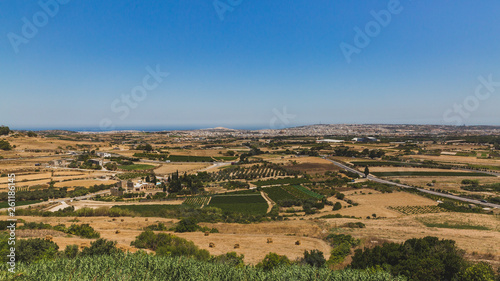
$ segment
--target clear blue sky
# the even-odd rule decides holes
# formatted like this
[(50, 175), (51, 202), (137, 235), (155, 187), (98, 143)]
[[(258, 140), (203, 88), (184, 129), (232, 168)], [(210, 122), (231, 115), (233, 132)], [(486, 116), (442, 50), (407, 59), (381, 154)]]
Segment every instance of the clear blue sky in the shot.
[[(160, 127), (166, 128), (189, 127), (278, 127), (320, 123), (364, 123), (487, 124), (500, 125), (500, 86), (496, 83), (489, 98), (474, 100), (475, 89), (480, 85), (479, 75), (500, 82), (500, 2), (496, 0), (474, 1), (399, 1), (398, 14), (392, 13), (389, 22), (373, 32), (368, 45), (361, 48), (347, 60), (340, 47), (342, 42), (355, 46), (355, 28), (364, 29), (374, 18), (370, 11), (388, 10), (391, 1), (355, 1), (297, 0), (291, 1), (245, 0), (223, 13), (216, 10), (212, 0), (166, 1), (89, 1), (73, 0), (66, 4), (58, 4), (58, 11), (51, 5), (52, 17), (35, 1), (5, 0), (0, 2), (0, 94), (0, 123), (16, 128), (98, 128), (104, 119), (117, 128)], [(133, 104), (134, 108), (117, 100), (143, 84), (148, 67), (170, 73), (167, 78), (147, 92), (147, 97)], [(26, 27), (23, 18), (40, 26), (34, 33)], [(470, 103), (461, 115), (452, 106)], [(275, 114), (284, 110), (294, 118), (285, 119)], [(235, 0), (220, 0), (220, 3), (235, 3)], [(129, 107), (126, 115), (123, 106)]]

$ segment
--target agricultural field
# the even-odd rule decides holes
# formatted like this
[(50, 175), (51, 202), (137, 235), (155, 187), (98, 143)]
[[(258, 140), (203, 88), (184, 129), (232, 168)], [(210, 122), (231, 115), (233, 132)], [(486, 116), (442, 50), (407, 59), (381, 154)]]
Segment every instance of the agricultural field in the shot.
[(283, 186), (283, 189), (294, 196), (295, 198), (305, 200), (309, 200), (309, 199), (313, 200), (317, 200), (322, 198), (323, 196), (312, 191), (300, 185), (287, 185)]
[(260, 194), (252, 195), (217, 195), (213, 196), (209, 203), (208, 207), (216, 207), (221, 209), (225, 211), (250, 214), (261, 215), (266, 213), (268, 208), (267, 202)]
[(279, 202), (281, 200), (294, 200), (297, 198), (287, 191), (281, 186), (275, 186), (271, 187), (263, 188), (263, 190), (269, 197), (269, 198), (275, 202)]
[(428, 205), (430, 206), (390, 206), (388, 207), (389, 209), (397, 211), (407, 215), (423, 214), (432, 213), (436, 213), (447, 212), (449, 211), (445, 209), (438, 206), (432, 205)]
[(119, 169), (128, 171), (139, 170), (148, 170), (153, 169), (157, 166), (145, 164), (133, 164), (131, 165), (124, 165), (118, 166)]
[(201, 208), (206, 205), (207, 205), (211, 198), (212, 197), (206, 196), (198, 196), (194, 197), (189, 197), (182, 203), (185, 205), (187, 205), (196, 208)]
[[(360, 179), (342, 171), (322, 156), (354, 164), (361, 171), (369, 165), (371, 174), (417, 186), (454, 191), (475, 196), (499, 196), (495, 190), (463, 190), (462, 179), (479, 180), (479, 187), (499, 183), (498, 177), (478, 171), (465, 171), (431, 166), (421, 167), (414, 160), (434, 160), (438, 163), (492, 170), (500, 165), (500, 159), (483, 159), (491, 154), (484, 146), (463, 146), (476, 152), (462, 151), (455, 146), (436, 144), (426, 144), (427, 151), (441, 149), (445, 154), (435, 156), (418, 154), (402, 155), (403, 151), (396, 145), (384, 143), (352, 143), (323, 145), (318, 157), (302, 155), (302, 151), (318, 146), (314, 138), (304, 138), (289, 144), (279, 138), (280, 145), (273, 146), (265, 139), (198, 139), (179, 133), (168, 135), (149, 133), (73, 135), (11, 141), (21, 148), (0, 154), (6, 157), (34, 157), (28, 159), (0, 160), (0, 170), (16, 171), (19, 192), (30, 187), (29, 191), (64, 187), (73, 192), (77, 186), (90, 187), (96, 184), (114, 184), (121, 178), (136, 182), (154, 174), (157, 180), (165, 182), (162, 188), (148, 187), (142, 197), (125, 197), (106, 195), (85, 200), (69, 201), (36, 207), (38, 214), (18, 216), (27, 221), (43, 222), (53, 225), (90, 224), (104, 238), (118, 242), (118, 247), (133, 252), (139, 250), (130, 244), (147, 227), (161, 222), (170, 230), (182, 219), (192, 219), (205, 229), (215, 229), (220, 233), (211, 233), (206, 237), (202, 231), (179, 233), (164, 231), (187, 239), (200, 248), (217, 255), (233, 251), (245, 255), (245, 264), (257, 264), (271, 251), (295, 259), (303, 256), (305, 250), (319, 249), (329, 258), (332, 247), (324, 239), (329, 233), (348, 234), (362, 241), (360, 247), (370, 247), (386, 242), (401, 242), (430, 235), (453, 240), (470, 255), (474, 252), (480, 253), (476, 258), (500, 265), (500, 233), (498, 227), (498, 214), (463, 213), (453, 212), (437, 206), (437, 200), (402, 191), (395, 187), (380, 189), (367, 179)], [(90, 171), (67, 167), (48, 167), (43, 164), (58, 159), (76, 160), (82, 154), (92, 150), (111, 153), (118, 169)], [(53, 240), (62, 248), (68, 245), (89, 245), (93, 240), (38, 230), (25, 230), (19, 233), (21, 238), (53, 236)], [(352, 157), (334, 156), (335, 147), (345, 146), (360, 153), (365, 149), (384, 150), (386, 158)], [(50, 154), (56, 152), (36, 152), (36, 141), (41, 141), (40, 149), (62, 149), (62, 155)], [(76, 212), (66, 214), (55, 210), (73, 206)], [(17, 201), (17, 205), (39, 203), (39, 200)], [(6, 188), (8, 179), (0, 176), (0, 188)], [(20, 151), (22, 147), (35, 149), (31, 152)], [(338, 268), (346, 266), (350, 260), (350, 256)], [(313, 205), (307, 214), (304, 205)], [(137, 155), (149, 161), (138, 162)], [(98, 159), (97, 155), (86, 155), (91, 159)], [(413, 153), (423, 152), (413, 147)], [(365, 228), (351, 228), (362, 224)], [(267, 238), (272, 238), (273, 243), (267, 243)], [(75, 150), (76, 155), (66, 154)]]

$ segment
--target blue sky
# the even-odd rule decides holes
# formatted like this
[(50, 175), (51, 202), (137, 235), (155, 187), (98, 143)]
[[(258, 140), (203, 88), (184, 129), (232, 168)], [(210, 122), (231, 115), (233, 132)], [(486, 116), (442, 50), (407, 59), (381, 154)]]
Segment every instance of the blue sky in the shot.
[[(478, 99), (474, 96), (480, 77), (500, 82), (500, 22), (498, 1), (318, 1), (217, 0), (218, 8), (230, 8), (224, 12), (217, 11), (212, 0), (168, 1), (65, 1), (61, 4), (55, 0), (29, 1), (4, 0), (0, 2), (0, 91), (2, 98), (0, 105), (0, 123), (16, 128), (98, 128), (103, 126), (117, 128), (189, 128), (223, 126), (235, 128), (266, 128), (320, 123), (479, 124), (500, 125), (500, 86), (495, 81), (487, 98)], [(126, 104), (120, 99), (141, 87), (149, 69), (157, 69), (170, 74), (159, 81), (149, 80), (149, 84), (156, 84), (138, 101)], [(371, 12), (391, 14), (390, 19), (373, 31), (366, 46), (357, 45), (355, 27), (362, 30), (376, 22)], [(358, 49), (347, 61), (340, 47), (343, 42)], [(37, 28), (37, 32), (23, 33), (24, 19)], [(40, 3), (49, 3), (50, 16)], [(291, 114), (287, 119), (276, 112)], [(465, 107), (461, 112), (453, 106)]]

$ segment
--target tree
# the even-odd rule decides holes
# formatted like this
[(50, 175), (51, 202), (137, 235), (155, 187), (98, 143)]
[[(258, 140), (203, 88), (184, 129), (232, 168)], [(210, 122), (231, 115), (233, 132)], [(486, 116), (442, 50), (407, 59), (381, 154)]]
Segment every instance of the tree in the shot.
[(342, 209), (342, 206), (340, 202), (336, 202), (333, 207), (333, 211), (334, 211)]
[(367, 176), (368, 178), (369, 172), (370, 174), (368, 166), (365, 166), (364, 173), (366, 178)]
[(459, 281), (490, 281), (495, 280), (495, 275), (494, 271), (491, 266), (487, 263), (483, 262), (478, 263), (468, 267), (462, 272), (461, 272), (456, 280)]
[(387, 243), (381, 246), (377, 246), (371, 249), (356, 250), (352, 260), (351, 267), (355, 269), (363, 269), (381, 266), (394, 275), (404, 275), (410, 280), (427, 280), (431, 281), (446, 280), (451, 280), (457, 276), (457, 274), (463, 270), (465, 263), (463, 256), (464, 252), (456, 247), (454, 240), (440, 240), (436, 237), (432, 237), (428, 236), (420, 239), (415, 238), (407, 240), (403, 244), (391, 243)]
[(10, 128), (7, 126), (0, 126), (0, 135), (8, 135), (10, 132)]
[(12, 147), (9, 142), (4, 140), (0, 140), (0, 149), (3, 150), (11, 150), (12, 148)]
[(79, 253), (79, 247), (76, 245), (67, 245), (64, 251), (64, 257), (66, 257), (72, 259), (76, 257)]
[(316, 249), (315, 250), (311, 250), (310, 252), (306, 250), (304, 253), (303, 263), (304, 262), (314, 267), (323, 267), (325, 264), (326, 263), (326, 259), (324, 257), (323, 252), (320, 251)]
[(29, 131), (28, 133), (27, 131), (27, 136), (30, 137), (37, 137), (37, 134), (31, 131)]
[(121, 252), (121, 250), (116, 247), (117, 242), (115, 241), (110, 241), (101, 238), (93, 242), (91, 242), (91, 246), (89, 247), (84, 248), (81, 253), (82, 256), (88, 256), (105, 255), (109, 255), (116, 254)]
[(43, 239), (37, 238), (35, 239), (26, 239), (18, 240), (16, 244), (16, 255), (17, 261), (29, 263), (35, 262), (39, 260), (46, 259), (50, 259), (55, 258), (59, 248), (57, 244), (52, 241), (50, 241)]
[(291, 264), (290, 260), (285, 256), (279, 255), (275, 253), (270, 252), (270, 253), (266, 255), (264, 259), (256, 265), (257, 268), (261, 268), (265, 270), (271, 270), (275, 268), (276, 267), (283, 265), (287, 265)]

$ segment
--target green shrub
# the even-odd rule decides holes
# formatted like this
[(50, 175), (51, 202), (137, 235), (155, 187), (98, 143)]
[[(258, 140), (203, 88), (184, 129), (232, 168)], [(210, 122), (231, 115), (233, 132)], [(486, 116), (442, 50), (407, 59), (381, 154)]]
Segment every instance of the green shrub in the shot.
[(116, 247), (117, 242), (115, 241), (110, 241), (101, 238), (93, 242), (91, 242), (91, 246), (83, 248), (82, 252), (81, 253), (82, 256), (90, 256), (107, 255), (111, 255), (116, 254), (121, 252), (121, 250)]
[(79, 252), (79, 247), (76, 245), (67, 245), (63, 253), (63, 256), (70, 259), (75, 258), (78, 256)]
[(31, 263), (35, 262), (39, 260), (56, 258), (57, 253), (59, 248), (57, 244), (53, 242), (43, 239), (37, 238), (35, 239), (24, 239), (16, 241), (16, 257), (17, 261), (22, 262)]
[(308, 251), (304, 251), (304, 256), (302, 261), (306, 264), (307, 264), (314, 267), (322, 267), (325, 265), (326, 261), (322, 252), (316, 249), (314, 250)]
[(208, 251), (199, 249), (193, 242), (173, 235), (169, 234), (162, 233), (156, 234), (149, 230), (140, 234), (130, 245), (140, 248), (144, 248), (156, 251), (157, 255), (178, 256), (186, 256), (195, 258), (201, 260), (207, 260), (211, 257)]
[(89, 224), (83, 224), (79, 225), (75, 224), (73, 224), (67, 229), (66, 233), (67, 233), (79, 236), (84, 238), (88, 238), (90, 239), (95, 238), (99, 238), (100, 236), (99, 232), (95, 231)]
[(264, 259), (256, 265), (257, 268), (261, 268), (264, 270), (268, 271), (280, 266), (286, 265), (290, 265), (291, 261), (287, 257), (283, 255), (279, 255), (275, 253), (270, 252), (270, 253), (266, 255)]
[(340, 202), (336, 202), (334, 205), (333, 210), (334, 211), (342, 209), (342, 206)]

